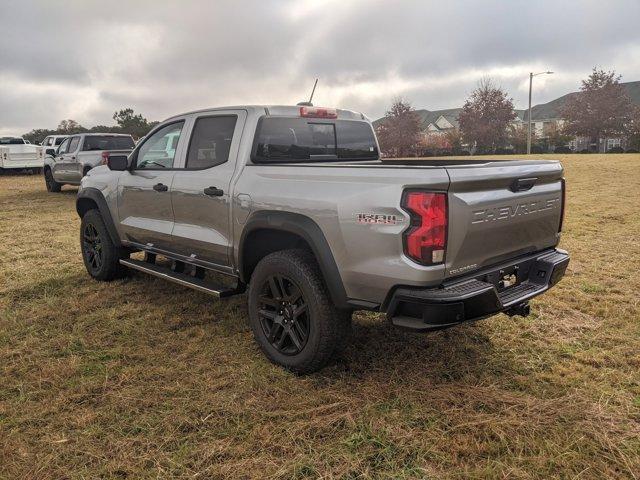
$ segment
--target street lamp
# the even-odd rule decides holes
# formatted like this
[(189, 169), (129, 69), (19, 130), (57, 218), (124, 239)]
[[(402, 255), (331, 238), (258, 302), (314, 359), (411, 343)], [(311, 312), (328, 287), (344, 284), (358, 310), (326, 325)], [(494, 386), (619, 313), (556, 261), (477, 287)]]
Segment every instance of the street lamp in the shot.
[(532, 104), (531, 106), (532, 96), (532, 80), (534, 76), (545, 74), (552, 74), (555, 72), (549, 71), (535, 73), (531, 72), (530, 75), (529, 96), (528, 119), (528, 125), (527, 148), (527, 154), (531, 154), (532, 127), (531, 114)]

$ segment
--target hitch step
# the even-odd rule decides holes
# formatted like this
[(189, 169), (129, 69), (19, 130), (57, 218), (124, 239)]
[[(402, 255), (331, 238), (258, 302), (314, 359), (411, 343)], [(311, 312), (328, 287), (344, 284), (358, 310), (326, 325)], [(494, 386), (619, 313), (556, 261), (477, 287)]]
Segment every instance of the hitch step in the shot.
[(243, 289), (238, 287), (232, 288), (222, 285), (218, 285), (194, 275), (185, 274), (153, 263), (131, 259), (120, 259), (120, 264), (129, 268), (149, 274), (211, 295), (220, 298), (228, 297), (237, 294), (242, 293)]

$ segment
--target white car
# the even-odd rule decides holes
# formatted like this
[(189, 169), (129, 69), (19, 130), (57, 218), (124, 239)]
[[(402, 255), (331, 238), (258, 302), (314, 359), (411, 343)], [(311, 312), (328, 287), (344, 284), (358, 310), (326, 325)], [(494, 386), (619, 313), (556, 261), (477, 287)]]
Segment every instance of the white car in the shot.
[(69, 135), (50, 135), (43, 140), (41, 144), (44, 150), (44, 155), (56, 156), (55, 155), (57, 148), (65, 139), (69, 137)]
[(17, 136), (4, 136), (0, 138), (0, 170), (11, 169), (18, 169), (16, 170), (28, 169), (38, 172), (44, 167), (44, 160), (43, 147), (30, 144), (21, 137)]

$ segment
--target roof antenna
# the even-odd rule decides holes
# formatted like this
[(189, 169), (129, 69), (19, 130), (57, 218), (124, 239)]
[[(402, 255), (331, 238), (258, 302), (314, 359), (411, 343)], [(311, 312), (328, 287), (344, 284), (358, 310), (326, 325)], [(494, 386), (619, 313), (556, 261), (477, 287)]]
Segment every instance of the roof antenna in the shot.
[(309, 100), (310, 101), (304, 102), (300, 102), (296, 105), (301, 106), (313, 106), (312, 101), (318, 81), (318, 80), (316, 77), (314, 84)]

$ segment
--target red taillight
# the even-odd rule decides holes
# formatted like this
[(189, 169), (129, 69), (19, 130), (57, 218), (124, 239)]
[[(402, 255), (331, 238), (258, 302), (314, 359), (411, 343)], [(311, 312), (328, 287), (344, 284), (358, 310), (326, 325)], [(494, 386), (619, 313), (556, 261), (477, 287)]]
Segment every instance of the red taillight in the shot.
[(300, 106), (300, 116), (303, 117), (313, 118), (336, 119), (337, 117), (337, 109), (320, 107)]
[(103, 150), (102, 155), (101, 165), (107, 165), (108, 163), (109, 153), (108, 151), (104, 151)]
[(561, 232), (562, 230), (565, 215), (566, 195), (566, 183), (564, 178), (562, 178), (561, 181), (561, 214), (558, 232)]
[(447, 198), (445, 193), (432, 193), (417, 191), (407, 191), (404, 195), (402, 203), (403, 208), (410, 213), (411, 221), (411, 226), (404, 234), (404, 242), (405, 254), (418, 263), (429, 265), (443, 263), (446, 246), (447, 232)]

